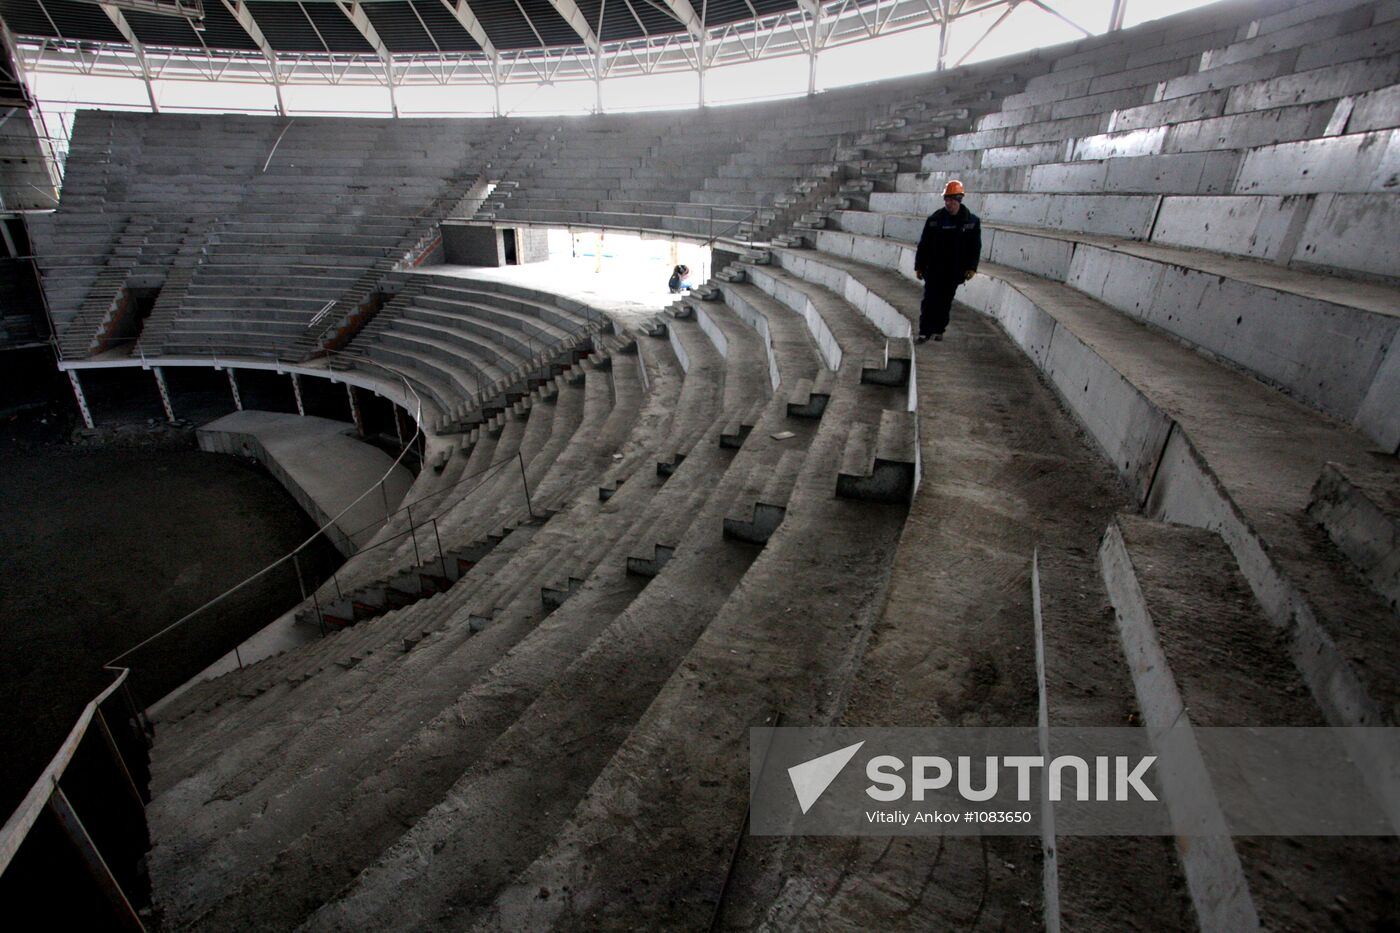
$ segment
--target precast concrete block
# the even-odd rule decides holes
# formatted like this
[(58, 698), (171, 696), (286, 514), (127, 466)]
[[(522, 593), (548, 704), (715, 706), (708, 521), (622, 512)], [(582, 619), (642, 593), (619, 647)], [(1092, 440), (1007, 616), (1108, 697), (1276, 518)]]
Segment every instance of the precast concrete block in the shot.
[(1091, 80), (1087, 94), (1092, 95), (1138, 87), (1151, 86), (1193, 72), (1198, 58), (1194, 54), (1131, 69), (1102, 73)]
[(1071, 241), (1025, 234), (1011, 230), (997, 230), (990, 247), (984, 246), (984, 253), (991, 261), (1057, 281), (1065, 281), (1076, 244)]
[(1236, 194), (1281, 194), (1379, 192), (1395, 189), (1400, 183), (1400, 130), (1388, 130), (1282, 144), (1260, 148), (1246, 153), (1241, 165), (1235, 187)]
[(1326, 529), (1329, 536), (1368, 580), (1373, 588), (1393, 607), (1400, 607), (1400, 515), (1396, 509), (1398, 488), (1393, 474), (1389, 471), (1328, 462), (1312, 489), (1308, 513)]
[(1400, 55), (1391, 54), (1380, 58), (1336, 64), (1322, 63), (1322, 67), (1283, 73), (1276, 77), (1239, 85), (1231, 90), (1225, 110), (1228, 114), (1322, 101), (1379, 89), (1396, 83), (1396, 75), (1400, 73)]
[(1158, 99), (1163, 101), (1223, 88), (1227, 89), (1252, 82), (1263, 82), (1291, 72), (1298, 53), (1295, 49), (1284, 52), (1170, 79), (1165, 82), (1158, 94)]
[(1105, 112), (1150, 103), (1155, 93), (1156, 85), (1151, 84), (1146, 86), (1137, 86), (1091, 94), (1081, 97), (1060, 101), (1052, 104), (1050, 114), (1039, 119), (1061, 119)]
[(1316, 197), (1300, 239), (1289, 260), (1293, 263), (1356, 271), (1380, 276), (1395, 277), (1400, 275), (1400, 245), (1396, 232), (1400, 227), (1400, 194), (1323, 194)]
[(1051, 343), (1057, 325), (1054, 318), (1006, 281), (990, 273), (976, 276), (959, 290), (958, 300), (997, 320), (1011, 338), (1042, 372), (1046, 367)]
[[(804, 294), (782, 282), (762, 269), (757, 269), (753, 278), (753, 284), (803, 317), (810, 333), (829, 370), (836, 371), (841, 367), (842, 352), (839, 344), (826, 322)], [(789, 271), (799, 258), (798, 254), (785, 250), (781, 250), (774, 253), (777, 263)]]
[(1238, 114), (1179, 124), (1172, 126), (1162, 147), (1164, 154), (1213, 150), (1234, 150), (1254, 148), (1324, 135), (1336, 106), (1333, 101)]
[(1388, 87), (1354, 97), (1351, 113), (1341, 132), (1354, 133), (1393, 128), (1400, 125), (1400, 82)]
[(1052, 228), (1087, 233), (1142, 239), (1149, 235), (1160, 199), (1153, 195), (1104, 195), (1100, 196), (1080, 195), (1038, 195), (1047, 199), (1044, 224)]
[(975, 122), (974, 129), (978, 131), (1004, 128), (1053, 118), (1052, 103), (1013, 109), (1004, 103), (1005, 109), (986, 114)]
[(1101, 113), (1024, 125), (1013, 130), (1011, 143), (1023, 145), (1039, 142), (1068, 140), (1074, 138), (1103, 133), (1106, 129), (1110, 116), (1110, 111)]
[(1223, 194), (1229, 190), (1238, 169), (1240, 155), (1232, 150), (1151, 156), (1138, 159), (1116, 159), (1109, 162), (1103, 189), (1107, 194), (1117, 192)]
[(1301, 48), (1295, 67), (1299, 71), (1316, 69), (1342, 62), (1358, 62), (1400, 52), (1400, 31), (1393, 28), (1374, 28), (1313, 43)]
[(926, 221), (926, 215), (921, 214), (913, 215), (890, 215), (886, 217), (882, 235), (887, 238), (906, 243), (916, 244), (922, 235), (923, 228)]
[[(1014, 96), (1013, 107), (1022, 108), (1054, 103), (1055, 101), (1086, 95), (1089, 91), (1092, 74), (1082, 74), (1081, 76), (1053, 84), (1046, 84), (1033, 88), (1029, 88)], [(1093, 66), (1084, 66), (1061, 74), (1067, 75), (1086, 70), (1092, 70)]]
[(995, 167), (1034, 165), (1042, 163), (1062, 161), (1070, 148), (1071, 143), (1061, 140), (1021, 146), (1004, 146), (990, 147), (983, 150), (981, 165), (988, 168)]
[(1382, 450), (1395, 454), (1400, 454), (1400, 406), (1395, 403), (1400, 397), (1400, 348), (1393, 343), (1373, 378), (1369, 389), (1354, 420), (1357, 427), (1379, 444)]
[[(1289, 29), (1300, 24), (1312, 21), (1319, 15), (1319, 7), (1311, 3), (1307, 3), (1261, 17), (1253, 23), (1255, 36), (1263, 36)], [(1376, 0), (1328, 0), (1325, 6), (1326, 11), (1336, 12), (1362, 7), (1373, 7)]]
[(1370, 24), (1371, 10), (1353, 8), (1328, 16), (1313, 16), (1301, 23), (1267, 32), (1262, 32), (1249, 39), (1235, 42), (1223, 47), (1209, 50), (1202, 54), (1200, 68), (1204, 70), (1253, 59), (1363, 29)]
[(983, 150), (988, 148), (1015, 144), (1015, 133), (1024, 127), (1016, 126), (997, 129), (956, 134), (948, 137), (948, 152), (956, 152), (970, 150)]
[(660, 325), (667, 337), (674, 353), (683, 371), (688, 372), (690, 368), (690, 363), (687, 352), (683, 343), (676, 332), (676, 328), (664, 325)]
[(1272, 262), (1287, 263), (1291, 258), (1302, 226), (1311, 209), (1314, 197), (1310, 195), (1266, 196), (1164, 197), (1151, 237), (1152, 242), (1246, 256)]
[(1094, 160), (1114, 158), (1136, 157), (1161, 154), (1169, 128), (1165, 126), (1108, 134), (1100, 134), (1076, 139), (1067, 158), (1078, 160)]
[(1117, 470), (1123, 475), (1140, 503), (1144, 500), (1150, 488), (1158, 461), (1171, 429), (1171, 420), (1145, 397), (1130, 381), (1105, 361), (1068, 328), (1057, 326), (1052, 336), (1043, 371), (1065, 402)]
[(1145, 43), (1126, 57), (1125, 68), (1134, 68), (1196, 54), (1203, 48), (1224, 45), (1235, 40), (1238, 33), (1235, 25), (1223, 25), (1218, 28), (1206, 25), (1198, 29), (1192, 28), (1189, 35), (1171, 37), (1165, 36), (1157, 37), (1155, 41)]
[(1319, 409), (1349, 421), (1357, 416), (1400, 320), (1193, 270), (1080, 244), (1072, 262), (1068, 284), (1126, 314), (1138, 318), (1249, 371)]
[(926, 172), (933, 172), (937, 171), (954, 172), (967, 171), (979, 167), (981, 163), (981, 151), (949, 151), (928, 153), (921, 158), (921, 169)]
[(878, 192), (870, 194), (869, 203), (869, 212), (845, 212), (874, 214), (891, 213), (917, 214), (922, 212), (924, 194), (909, 191), (900, 191), (896, 192)]
[(836, 230), (868, 236), (881, 236), (883, 232), (885, 217), (882, 213), (870, 211), (836, 211), (831, 214), (831, 220)]

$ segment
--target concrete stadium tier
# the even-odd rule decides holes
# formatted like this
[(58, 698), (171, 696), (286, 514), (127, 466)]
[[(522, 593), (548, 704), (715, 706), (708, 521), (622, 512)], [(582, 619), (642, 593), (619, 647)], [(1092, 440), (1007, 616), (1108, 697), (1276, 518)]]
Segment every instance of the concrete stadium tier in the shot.
[[(1400, 649), (1396, 645), (1400, 451), (1396, 213), (1400, 23), (1392, 0), (1225, 3), (1011, 59), (792, 101), (685, 114), (467, 121), (343, 121), (82, 114), (62, 206), (41, 232), (45, 271), (65, 353), (113, 359), (125, 334), (146, 356), (305, 357), (327, 338), (312, 321), (347, 320), (327, 372), (408, 385), (424, 400), (425, 464), (400, 508), (296, 614), (323, 638), (174, 694), (155, 710), (149, 873), (163, 929), (474, 929), (478, 930), (1377, 929), (1400, 923), (1397, 839), (1159, 837), (785, 838), (748, 835), (749, 729), (766, 725), (921, 726), (1400, 726)], [(717, 276), (658, 314), (629, 324), (550, 291), (434, 271), (427, 227), (446, 216), (653, 230), (707, 241), (723, 213)], [(945, 341), (919, 343), (915, 244), (948, 179), (960, 178), (985, 226), (979, 273), (960, 289)], [(1348, 746), (1368, 787), (1390, 787), (1400, 761)], [(121, 329), (117, 295), (138, 288), (151, 310), (135, 335)]]

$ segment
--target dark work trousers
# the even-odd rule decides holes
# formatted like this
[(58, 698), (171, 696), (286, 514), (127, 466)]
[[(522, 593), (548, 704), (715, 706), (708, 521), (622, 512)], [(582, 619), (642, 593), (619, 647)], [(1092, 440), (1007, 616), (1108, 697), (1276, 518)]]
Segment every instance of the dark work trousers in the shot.
[(935, 275), (926, 276), (924, 283), (924, 294), (921, 307), (920, 322), (920, 335), (926, 336), (943, 333), (949, 323), (951, 306), (957, 287), (963, 283), (962, 278)]

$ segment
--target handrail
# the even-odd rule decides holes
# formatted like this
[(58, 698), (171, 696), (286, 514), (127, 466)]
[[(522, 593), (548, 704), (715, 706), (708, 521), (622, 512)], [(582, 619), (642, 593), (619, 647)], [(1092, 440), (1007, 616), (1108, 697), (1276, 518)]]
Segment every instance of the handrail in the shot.
[(63, 743), (23, 800), (0, 830), (0, 874), (3, 874), (42, 812), (60, 777), (76, 753), (79, 745), (99, 707), (123, 685), (130, 673), (129, 669), (121, 668), (115, 680), (86, 705)]

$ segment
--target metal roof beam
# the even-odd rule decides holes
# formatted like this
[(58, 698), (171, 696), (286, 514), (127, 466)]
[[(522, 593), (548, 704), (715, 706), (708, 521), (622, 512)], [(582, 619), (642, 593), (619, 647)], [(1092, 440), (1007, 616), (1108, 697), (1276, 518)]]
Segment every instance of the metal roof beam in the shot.
[(573, 0), (549, 0), (550, 3), (575, 31), (588, 49), (596, 55), (601, 51), (601, 44), (597, 36), (576, 4)]
[[(691, 37), (699, 40), (704, 34), (704, 25), (689, 0), (661, 0), (674, 17), (685, 26)], [(811, 3), (815, 0), (799, 0), (799, 3)]]
[(283, 100), (277, 55), (261, 30), (244, 0), (221, 0), (224, 6), (253, 41), (267, 60), (272, 71), (273, 84), (277, 99), (277, 107), (279, 115), (286, 116), (286, 108)]
[(100, 6), (130, 46), (140, 68), (142, 77), (147, 90), (152, 112), (159, 113), (159, 108), (153, 88), (152, 80), (143, 45), (138, 39), (120, 9), (107, 3), (99, 3)]
[(374, 50), (384, 65), (390, 98), (392, 117), (399, 117), (395, 92), (395, 82), (392, 55), (376, 31), (359, 0), (353, 0), (348, 4), (342, 0), (336, 0), (336, 4), (343, 14), (348, 18)]
[(457, 20), (485, 53), (493, 59), (498, 58), (498, 52), (479, 20), (465, 0), (458, 0), (454, 3), (450, 0), (441, 0), (444, 7), (453, 14)]

